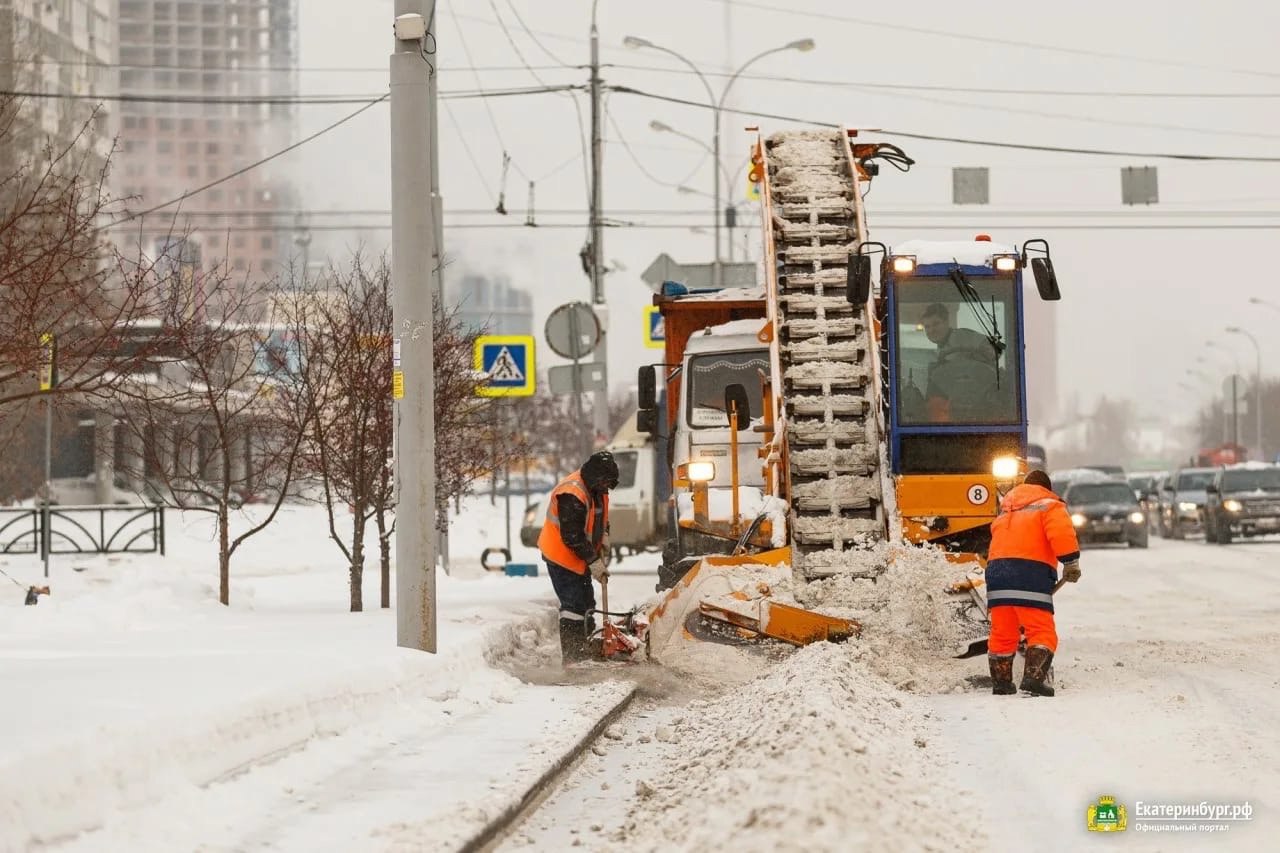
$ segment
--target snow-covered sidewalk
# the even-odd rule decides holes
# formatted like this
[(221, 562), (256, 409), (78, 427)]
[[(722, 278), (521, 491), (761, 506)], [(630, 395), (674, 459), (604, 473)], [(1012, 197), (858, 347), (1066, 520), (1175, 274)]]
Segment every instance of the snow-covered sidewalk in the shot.
[[(471, 820), (452, 820), (449, 829), (465, 835), (516, 792), (510, 783), (531, 781), (515, 771), (524, 755), (532, 778), (630, 689), (616, 685), (557, 689), (529, 687), (492, 664), (514, 654), (552, 654), (555, 648), (553, 599), (547, 578), (511, 578), (479, 572), (474, 562), (484, 544), (501, 544), (502, 509), (479, 499), (468, 503), (454, 542), (469, 557), (439, 581), (439, 655), (395, 648), (395, 610), (378, 610), (376, 567), (365, 579), (366, 613), (347, 613), (345, 571), (316, 508), (288, 508), (273, 529), (250, 541), (232, 563), (232, 607), (216, 603), (216, 567), (208, 516), (172, 514), (169, 557), (91, 558), (55, 558), (51, 581), (53, 595), (25, 608), (16, 594), (0, 600), (0, 677), (21, 700), (0, 704), (0, 849), (21, 849), (105, 827), (100, 843), (118, 831), (134, 850), (148, 837), (167, 850), (173, 835), (150, 806), (176, 801), (281, 757), (320, 767), (354, 761), (365, 751), (401, 742), (415, 755), (417, 815), (437, 815), (436, 830), (444, 832), (443, 813), (458, 817), (461, 802), (472, 804)], [(330, 765), (297, 752), (325, 736)], [(30, 575), (33, 568), (10, 559), (5, 571)], [(197, 829), (189, 809), (175, 811)], [(484, 740), (483, 731), (511, 733)]]

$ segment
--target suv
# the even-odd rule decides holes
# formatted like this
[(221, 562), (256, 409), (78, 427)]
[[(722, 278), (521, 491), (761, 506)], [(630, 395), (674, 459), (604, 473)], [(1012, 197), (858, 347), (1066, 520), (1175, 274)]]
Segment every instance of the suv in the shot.
[(1206, 497), (1206, 487), (1213, 481), (1217, 468), (1191, 467), (1173, 471), (1162, 486), (1161, 497), (1161, 533), (1173, 539), (1184, 539), (1187, 533), (1203, 532), (1203, 513)]
[(1081, 543), (1105, 542), (1127, 542), (1130, 547), (1147, 548), (1149, 540), (1146, 517), (1140, 508), (1132, 488), (1125, 479), (1114, 478), (1099, 481), (1075, 480), (1066, 487), (1063, 497)]
[(1208, 486), (1204, 515), (1206, 541), (1229, 545), (1236, 534), (1249, 537), (1280, 532), (1280, 466), (1256, 463), (1222, 467)]

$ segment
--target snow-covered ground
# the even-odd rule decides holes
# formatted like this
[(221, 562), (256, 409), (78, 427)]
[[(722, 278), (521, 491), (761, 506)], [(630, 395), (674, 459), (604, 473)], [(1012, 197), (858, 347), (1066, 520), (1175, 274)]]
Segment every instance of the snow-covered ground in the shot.
[[(503, 505), (479, 498), (467, 502), (452, 530), (453, 574), (438, 582), (440, 655), (396, 648), (394, 610), (379, 610), (376, 557), (368, 563), (364, 588), (365, 613), (350, 614), (343, 558), (326, 537), (324, 514), (314, 507), (286, 507), (274, 527), (250, 540), (233, 558), (230, 609), (216, 604), (217, 564), (209, 515), (170, 513), (169, 556), (54, 558), (49, 582), (53, 592), (35, 607), (23, 607), (17, 586), (0, 598), (0, 678), (9, 688), (0, 709), (0, 849), (25, 849), (37, 843), (74, 840), (75, 833), (97, 830), (71, 846), (78, 849), (193, 849), (202, 843), (233, 850), (260, 828), (242, 808), (205, 809), (206, 801), (234, 807), (234, 788), (254, 804), (271, 804), (273, 791), (299, 810), (309, 781), (375, 755), (386, 764), (399, 743), (414, 771), (409, 792), (420, 799), (399, 816), (433, 817), (436, 837), (467, 838), (503, 800), (489, 795), (520, 791), (537, 777), (539, 753), (549, 756), (582, 731), (580, 723), (627, 691), (615, 684), (553, 687), (526, 685), (490, 663), (542, 661), (555, 653), (554, 602), (547, 577), (507, 577), (479, 570), (480, 549), (502, 544)], [(9, 557), (0, 569), (27, 582), (39, 580), (39, 562)], [(349, 820), (353, 850), (365, 840), (358, 831), (384, 825), (376, 816), (368, 828)], [(537, 554), (520, 546), (516, 535), (514, 560), (533, 562)], [(528, 755), (528, 773), (517, 773), (512, 759)], [(286, 761), (260, 771), (251, 769), (283, 755)], [(524, 501), (513, 498), (515, 526)]]
[[(19, 700), (0, 704), (0, 848), (90, 850), (448, 850), (461, 848), (495, 816), (508, 811), (638, 685), (639, 696), (546, 800), (499, 843), (502, 849), (683, 850), (1080, 850), (1116, 843), (1135, 850), (1268, 849), (1280, 793), (1280, 663), (1272, 653), (1280, 636), (1280, 542), (1247, 542), (1225, 547), (1153, 539), (1150, 550), (1091, 548), (1083, 557), (1084, 580), (1059, 592), (1058, 697), (991, 697), (984, 659), (952, 660), (921, 616), (938, 610), (928, 584), (897, 576), (907, 593), (867, 620), (862, 640), (799, 650), (693, 644), (665, 665), (602, 666), (566, 676), (554, 662), (554, 618), (548, 580), (485, 576), (476, 565), (481, 546), (501, 544), (501, 508), (471, 500), (453, 534), (458, 568), (440, 583), (442, 653), (434, 657), (395, 648), (392, 611), (347, 614), (344, 572), (312, 510), (292, 509), (277, 534), (253, 543), (233, 567), (233, 607), (213, 603), (215, 568), (203, 521), (187, 520), (169, 557), (92, 562), (79, 574), (55, 563), (52, 597), (24, 609), (17, 594), (0, 601), (0, 676)], [(1143, 832), (1137, 803), (1169, 802), (1250, 802), (1253, 819), (1213, 834)], [(619, 610), (651, 593), (656, 556), (643, 554), (615, 567), (610, 604)], [(1121, 839), (1086, 831), (1086, 808), (1105, 793), (1128, 807), (1129, 828)], [(837, 583), (808, 594), (835, 610), (852, 594)], [(369, 577), (365, 602), (376, 602), (376, 577)]]

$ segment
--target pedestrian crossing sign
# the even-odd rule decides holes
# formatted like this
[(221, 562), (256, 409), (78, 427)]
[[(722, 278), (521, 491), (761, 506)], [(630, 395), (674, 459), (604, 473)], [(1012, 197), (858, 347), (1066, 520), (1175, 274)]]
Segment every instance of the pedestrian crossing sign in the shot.
[(503, 397), (530, 396), (534, 394), (536, 374), (535, 361), (535, 341), (531, 335), (486, 335), (477, 337), (474, 346), (474, 368), (483, 377), (476, 389), (476, 395), (484, 397)]
[(645, 308), (644, 315), (645, 345), (650, 348), (665, 348), (665, 334), (664, 319), (657, 306), (651, 305)]

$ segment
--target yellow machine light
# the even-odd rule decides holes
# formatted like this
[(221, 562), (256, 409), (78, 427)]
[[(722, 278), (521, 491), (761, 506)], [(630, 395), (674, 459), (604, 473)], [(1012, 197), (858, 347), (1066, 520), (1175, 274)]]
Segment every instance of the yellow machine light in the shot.
[(1140, 512), (1135, 511), (1129, 515), (1129, 521), (1135, 524), (1140, 524), (1145, 520), (1145, 516)]
[(1002, 255), (994, 258), (994, 268), (1000, 272), (1010, 272), (1015, 271), (1018, 267), (1018, 257), (1009, 255)]
[(1013, 480), (1019, 475), (1019, 461), (1016, 457), (1008, 456), (1002, 456), (994, 459), (992, 465), (992, 475), (998, 480)]
[(714, 463), (709, 461), (690, 461), (687, 467), (688, 479), (693, 482), (706, 482), (714, 479), (716, 473)]
[(1081, 527), (1085, 526), (1087, 520), (1083, 514), (1076, 513), (1071, 516), (1072, 523), (1076, 527)]
[(1230, 499), (1223, 502), (1223, 507), (1226, 511), (1234, 513), (1240, 512), (1243, 508), (1241, 501)]
[(891, 261), (893, 271), (898, 274), (908, 275), (914, 272), (916, 264), (915, 256), (904, 255), (893, 256)]

